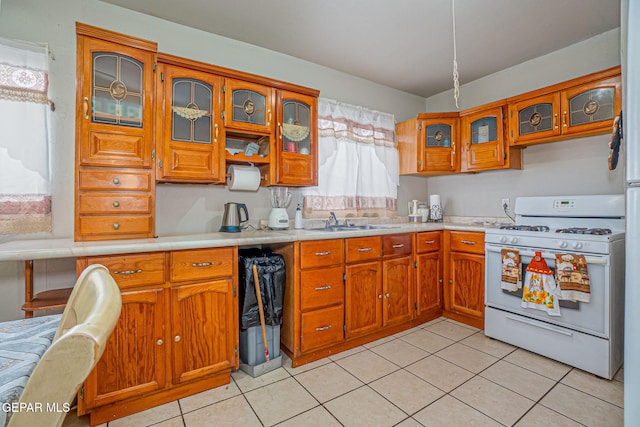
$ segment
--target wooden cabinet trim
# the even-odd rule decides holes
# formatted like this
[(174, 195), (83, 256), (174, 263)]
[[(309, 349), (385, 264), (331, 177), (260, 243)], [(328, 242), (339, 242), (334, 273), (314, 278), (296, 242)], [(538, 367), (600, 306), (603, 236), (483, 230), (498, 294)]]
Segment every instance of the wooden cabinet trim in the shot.
[(78, 22), (76, 22), (76, 34), (117, 43), (138, 49), (145, 50), (155, 53), (157, 52), (157, 43), (147, 40), (100, 28)]

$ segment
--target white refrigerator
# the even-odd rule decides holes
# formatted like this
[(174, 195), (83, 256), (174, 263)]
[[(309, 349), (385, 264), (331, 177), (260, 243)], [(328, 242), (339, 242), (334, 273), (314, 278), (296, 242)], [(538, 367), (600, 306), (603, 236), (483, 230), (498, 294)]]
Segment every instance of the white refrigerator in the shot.
[(621, 0), (621, 41), (623, 89), (623, 132), (626, 160), (626, 263), (625, 308), (624, 392), (624, 426), (640, 426), (640, 362), (640, 290), (640, 229), (640, 0)]

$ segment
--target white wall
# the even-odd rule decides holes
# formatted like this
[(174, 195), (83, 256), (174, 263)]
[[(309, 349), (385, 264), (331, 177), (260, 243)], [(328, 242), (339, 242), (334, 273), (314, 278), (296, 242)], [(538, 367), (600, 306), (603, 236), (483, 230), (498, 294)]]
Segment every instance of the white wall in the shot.
[[(527, 147), (523, 153), (523, 170), (510, 170), (427, 178), (429, 192), (441, 194), (446, 215), (475, 216), (503, 216), (500, 201), (503, 197), (510, 197), (513, 206), (514, 197), (532, 195), (599, 194), (623, 193), (624, 187), (624, 157), (621, 153), (618, 169), (609, 172), (607, 163), (609, 134), (591, 137)], [(518, 65), (464, 85), (460, 89), (460, 110), (523, 93), (620, 64), (620, 29), (615, 29), (566, 48)], [(456, 111), (451, 90), (426, 99), (427, 111)], [(462, 76), (465, 70), (459, 70)]]

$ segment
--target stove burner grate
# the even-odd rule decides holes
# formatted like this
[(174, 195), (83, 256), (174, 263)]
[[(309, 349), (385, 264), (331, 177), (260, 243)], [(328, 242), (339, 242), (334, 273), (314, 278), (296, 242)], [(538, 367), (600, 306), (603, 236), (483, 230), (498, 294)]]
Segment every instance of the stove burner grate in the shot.
[(524, 225), (503, 225), (505, 226), (500, 226), (500, 229), (509, 230), (524, 231), (543, 232), (547, 232), (550, 230), (549, 227), (545, 226), (535, 225), (536, 226)]
[(571, 227), (573, 228), (568, 228), (556, 229), (556, 233), (582, 234), (601, 235), (605, 235), (612, 234), (612, 229), (598, 228)]

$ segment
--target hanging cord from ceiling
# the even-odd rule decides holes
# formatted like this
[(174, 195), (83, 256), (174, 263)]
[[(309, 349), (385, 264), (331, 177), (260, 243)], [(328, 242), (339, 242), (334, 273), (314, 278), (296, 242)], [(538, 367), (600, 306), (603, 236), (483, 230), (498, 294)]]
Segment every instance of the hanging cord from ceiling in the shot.
[(453, 73), (454, 93), (454, 97), (456, 108), (459, 108), (458, 101), (460, 93), (459, 84), (459, 77), (457, 60), (456, 39), (455, 11), (455, 0), (452, 0), (452, 11), (453, 33)]

